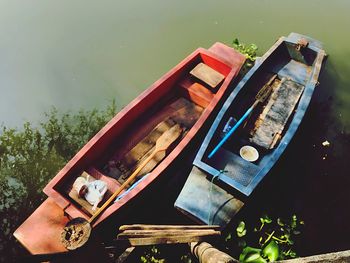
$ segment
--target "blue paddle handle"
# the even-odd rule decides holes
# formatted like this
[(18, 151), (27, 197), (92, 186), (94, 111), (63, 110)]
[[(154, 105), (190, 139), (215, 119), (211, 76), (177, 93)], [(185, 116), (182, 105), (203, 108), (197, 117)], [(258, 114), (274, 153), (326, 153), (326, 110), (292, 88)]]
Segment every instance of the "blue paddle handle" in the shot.
[(208, 156), (208, 158), (211, 158), (221, 147), (229, 138), (234, 132), (244, 121), (250, 114), (254, 108), (256, 106), (254, 105), (252, 106), (251, 106), (241, 118), (230, 130), (224, 137), (216, 146), (210, 153)]

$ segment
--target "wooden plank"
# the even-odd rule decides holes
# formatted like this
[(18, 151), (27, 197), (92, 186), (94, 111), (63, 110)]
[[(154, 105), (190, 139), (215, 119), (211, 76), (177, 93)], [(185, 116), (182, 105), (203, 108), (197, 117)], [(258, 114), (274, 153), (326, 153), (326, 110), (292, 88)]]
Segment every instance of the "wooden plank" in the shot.
[[(123, 183), (134, 170), (137, 169), (138, 165), (153, 152), (156, 140), (167, 130), (178, 123), (187, 129), (191, 128), (201, 115), (203, 108), (198, 106), (191, 102), (183, 98), (181, 98), (171, 104), (169, 107), (173, 109), (165, 119), (161, 122), (148, 134), (141, 140), (128, 152), (120, 159), (110, 160), (108, 166), (108, 174), (118, 180), (118, 182)], [(152, 171), (162, 160), (166, 156), (164, 152), (160, 152), (144, 167), (140, 173), (142, 175)]]
[(118, 234), (118, 239), (124, 239), (137, 237), (141, 238), (150, 237), (166, 237), (171, 236), (186, 235), (190, 236), (205, 235), (216, 235), (214, 234), (220, 235), (220, 231), (212, 230), (214, 229), (194, 230), (182, 230), (178, 229), (176, 230), (128, 230), (121, 232), (123, 233)]
[(163, 230), (172, 229), (174, 230), (179, 229), (183, 230), (192, 229), (210, 229), (219, 230), (220, 228), (220, 226), (216, 225), (150, 225), (138, 224), (135, 224), (131, 225), (124, 225), (119, 228), (120, 231), (129, 230)]
[(131, 254), (134, 252), (135, 248), (136, 247), (132, 246), (130, 247), (129, 247), (126, 249), (125, 250), (117, 259), (115, 262), (116, 263), (123, 263), (127, 261), (127, 259), (130, 255)]
[(225, 263), (238, 263), (240, 262), (236, 260), (229, 255), (219, 250), (211, 245), (211, 244), (204, 242), (196, 243), (198, 242), (192, 242), (189, 244), (191, 252), (201, 263), (212, 263), (216, 262)]
[[(168, 130), (175, 125), (175, 122), (169, 118), (159, 124), (143, 139), (124, 156), (121, 160), (115, 161), (115, 168), (113, 172), (113, 176), (119, 176), (118, 181), (122, 184), (128, 177), (132, 171), (136, 169), (138, 164), (141, 163), (145, 156), (150, 154), (153, 150), (156, 141), (164, 132)], [(164, 157), (158, 157), (158, 155), (153, 159), (157, 160), (156, 163), (158, 163)], [(147, 166), (150, 167), (150, 165)]]
[(184, 88), (182, 90), (186, 97), (187, 97), (192, 101), (204, 108), (207, 107), (213, 98), (214, 97), (214, 93), (202, 85), (196, 82), (194, 83), (188, 87)]
[(126, 225), (120, 227), (121, 233), (118, 233), (117, 240), (130, 242), (128, 244), (135, 246), (142, 245), (178, 243), (182, 243), (193, 242), (214, 237), (220, 236), (219, 226), (191, 226), (187, 225), (183, 226), (179, 225)]
[(216, 234), (210, 235), (204, 234), (206, 235), (195, 235), (197, 236), (180, 235), (176, 236), (160, 237), (134, 238), (130, 238), (126, 240), (124, 240), (130, 244), (128, 245), (135, 246), (153, 245), (160, 244), (173, 244), (186, 243), (193, 242), (206, 241), (209, 239), (214, 238), (219, 236)]
[(224, 80), (225, 76), (203, 63), (199, 63), (194, 69), (190, 71), (190, 74), (194, 76), (200, 80), (207, 84), (212, 88), (215, 88)]
[(297, 83), (291, 80), (285, 79), (283, 78), (277, 88), (273, 92), (269, 101), (265, 108), (255, 123), (255, 127), (252, 133), (252, 138), (249, 140), (253, 143), (262, 147), (266, 149), (273, 149), (277, 144), (287, 123), (295, 108), (304, 90), (304, 86)]

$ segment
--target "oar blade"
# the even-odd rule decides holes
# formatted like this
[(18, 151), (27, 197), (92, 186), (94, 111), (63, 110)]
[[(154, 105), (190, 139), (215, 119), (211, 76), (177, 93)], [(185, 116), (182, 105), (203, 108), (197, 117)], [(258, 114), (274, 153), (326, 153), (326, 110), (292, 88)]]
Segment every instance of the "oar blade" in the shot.
[(89, 222), (85, 219), (80, 217), (72, 219), (68, 222), (61, 233), (61, 241), (65, 247), (69, 250), (74, 250), (81, 247), (82, 246), (88, 241), (91, 233), (91, 226)]

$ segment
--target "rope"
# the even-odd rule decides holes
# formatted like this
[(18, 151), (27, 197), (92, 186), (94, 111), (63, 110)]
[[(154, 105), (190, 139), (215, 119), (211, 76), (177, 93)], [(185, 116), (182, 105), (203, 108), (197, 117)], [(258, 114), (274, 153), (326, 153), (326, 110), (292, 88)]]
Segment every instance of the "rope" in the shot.
[(213, 176), (211, 180), (209, 193), (208, 195), (209, 203), (208, 220), (207, 219), (208, 225), (210, 225), (214, 222), (210, 221), (212, 220), (211, 216), (212, 210), (211, 212), (212, 208), (212, 192), (214, 181), (217, 178), (222, 174), (228, 171), (223, 170), (219, 170), (217, 174)]

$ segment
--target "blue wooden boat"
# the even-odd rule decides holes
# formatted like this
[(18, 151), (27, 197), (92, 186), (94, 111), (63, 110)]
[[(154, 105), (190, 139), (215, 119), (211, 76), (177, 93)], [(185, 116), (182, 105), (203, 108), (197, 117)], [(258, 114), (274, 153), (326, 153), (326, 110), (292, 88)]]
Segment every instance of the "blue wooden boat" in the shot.
[[(253, 68), (247, 73), (227, 99), (217, 116), (198, 152), (193, 163), (193, 168), (184, 186), (175, 203), (177, 209), (196, 221), (207, 224), (216, 224), (225, 226), (244, 204), (244, 202), (258, 185), (278, 160), (287, 147), (299, 126), (309, 104), (316, 85), (317, 85), (322, 63), (326, 55), (320, 42), (309, 37), (292, 32), (288, 37), (281, 37), (261, 58), (257, 60)], [(266, 85), (270, 86), (271, 94), (266, 101), (254, 109), (245, 122), (231, 135), (227, 141), (223, 140), (232, 127), (244, 114), (255, 101), (255, 95)], [(247, 148), (243, 146), (253, 147), (253, 151), (243, 155), (242, 150)], [(222, 146), (218, 147), (221, 141)]]

